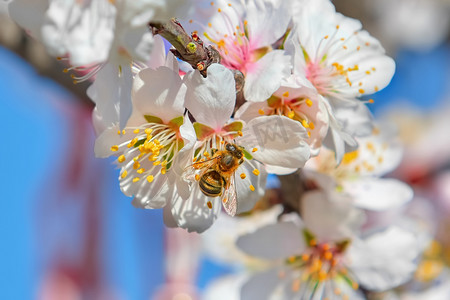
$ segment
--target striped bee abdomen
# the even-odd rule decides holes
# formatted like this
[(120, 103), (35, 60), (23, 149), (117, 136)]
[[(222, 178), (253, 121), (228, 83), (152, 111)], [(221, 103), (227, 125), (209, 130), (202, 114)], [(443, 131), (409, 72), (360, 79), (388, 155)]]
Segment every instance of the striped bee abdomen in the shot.
[(216, 171), (215, 170), (211, 170), (202, 175), (199, 181), (199, 186), (201, 190), (206, 196), (213, 197), (221, 196), (223, 187), (224, 185), (224, 180), (222, 176)]

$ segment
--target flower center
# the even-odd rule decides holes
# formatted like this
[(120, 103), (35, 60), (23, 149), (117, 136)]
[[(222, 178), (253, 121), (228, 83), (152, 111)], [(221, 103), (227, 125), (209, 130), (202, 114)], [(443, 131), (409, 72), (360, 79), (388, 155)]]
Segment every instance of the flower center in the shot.
[[(118, 134), (124, 134), (128, 131), (133, 131), (134, 137), (130, 140), (128, 140), (121, 144), (112, 146), (111, 151), (122, 153), (118, 158), (118, 162), (123, 165), (123, 171), (120, 177), (125, 178), (128, 174), (129, 170), (135, 171), (136, 175), (133, 179), (133, 182), (138, 182), (141, 178), (146, 178), (148, 182), (152, 182), (154, 178), (158, 173), (165, 174), (171, 167), (176, 156), (180, 149), (184, 146), (184, 142), (179, 133), (179, 127), (172, 121), (167, 124), (160, 122), (152, 122), (146, 123), (138, 127), (126, 127), (122, 132), (118, 130)], [(149, 121), (153, 121), (151, 116), (145, 116)]]
[(329, 244), (327, 243), (318, 244), (310, 235), (309, 244), (310, 246), (302, 255), (289, 257), (286, 262), (286, 264), (295, 270), (300, 271), (299, 276), (292, 281), (291, 286), (292, 291), (296, 292), (300, 290), (304, 283), (314, 283), (311, 285), (306, 286), (309, 290), (311, 298), (320, 290), (319, 285), (322, 284), (329, 284), (334, 289), (333, 292), (337, 295), (341, 295), (341, 290), (335, 286), (333, 282), (338, 278), (342, 279), (354, 289), (358, 289), (358, 284), (353, 280), (350, 277), (347, 270), (344, 265), (342, 255), (349, 243), (349, 241), (344, 241), (340, 243)]

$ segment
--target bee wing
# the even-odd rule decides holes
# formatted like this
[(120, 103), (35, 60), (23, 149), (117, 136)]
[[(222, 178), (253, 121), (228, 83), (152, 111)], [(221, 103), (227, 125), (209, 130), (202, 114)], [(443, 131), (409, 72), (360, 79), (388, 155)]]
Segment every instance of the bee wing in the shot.
[(217, 162), (218, 157), (215, 157), (208, 160), (200, 162), (193, 163), (192, 165), (186, 167), (183, 172), (182, 177), (184, 180), (191, 181), (198, 181), (199, 178), (212, 166)]
[(228, 180), (223, 192), (221, 198), (222, 203), (225, 210), (230, 216), (235, 216), (237, 211), (237, 195), (235, 183), (235, 177), (233, 173), (233, 176), (230, 176), (229, 180)]

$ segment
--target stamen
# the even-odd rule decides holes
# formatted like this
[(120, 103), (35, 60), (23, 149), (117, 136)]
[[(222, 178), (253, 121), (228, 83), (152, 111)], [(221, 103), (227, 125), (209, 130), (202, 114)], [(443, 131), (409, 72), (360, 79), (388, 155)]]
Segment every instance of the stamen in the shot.
[(245, 179), (246, 178), (246, 174), (245, 173), (241, 173), (240, 176), (241, 179)]
[(112, 145), (110, 149), (112, 149), (110, 150), (114, 152), (119, 150), (119, 147), (116, 145), (113, 145), (113, 147)]
[(125, 157), (123, 154), (118, 157), (118, 161), (119, 163), (123, 163), (125, 161)]

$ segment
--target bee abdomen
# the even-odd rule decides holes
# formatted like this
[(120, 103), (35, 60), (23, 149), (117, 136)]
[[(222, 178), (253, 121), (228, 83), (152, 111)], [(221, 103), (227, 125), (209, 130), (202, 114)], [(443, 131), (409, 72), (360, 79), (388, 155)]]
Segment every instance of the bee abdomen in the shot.
[(222, 193), (223, 183), (223, 179), (221, 175), (217, 172), (213, 170), (204, 174), (199, 181), (199, 186), (201, 191), (207, 196), (212, 197), (216, 197), (221, 195)]

